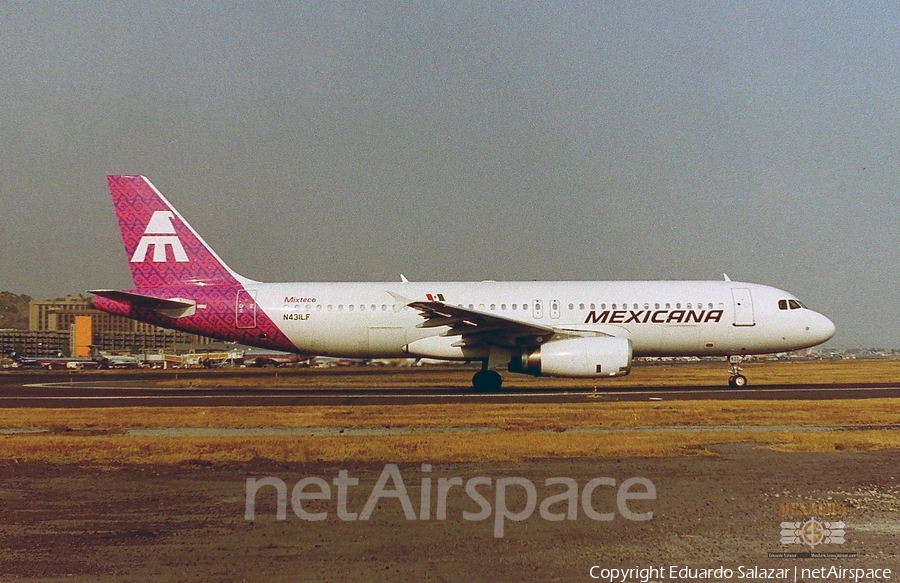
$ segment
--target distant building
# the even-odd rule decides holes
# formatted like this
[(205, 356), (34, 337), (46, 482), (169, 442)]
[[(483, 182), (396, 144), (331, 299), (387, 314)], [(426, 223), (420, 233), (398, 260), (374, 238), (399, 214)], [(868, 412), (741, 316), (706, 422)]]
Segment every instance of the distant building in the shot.
[[(154, 351), (164, 349), (174, 349), (176, 345), (205, 345), (215, 342), (210, 338), (171, 330), (93, 309), (88, 299), (70, 295), (62, 299), (54, 300), (31, 300), (29, 307), (29, 337), (18, 334), (0, 334), (0, 344), (5, 349), (15, 349), (30, 356), (48, 356), (60, 351), (70, 355), (83, 351), (86, 345), (93, 344), (105, 351), (134, 352)], [(87, 332), (85, 317), (90, 317), (90, 328)], [(76, 320), (79, 324), (77, 339), (73, 332), (76, 328)]]
[[(29, 330), (36, 331), (56, 331), (60, 330), (59, 322), (60, 316), (69, 313), (84, 311), (89, 308), (88, 301), (78, 296), (68, 296), (64, 299), (52, 300), (42, 300), (32, 299), (29, 303)], [(68, 325), (63, 329), (68, 331)]]
[(60, 332), (54, 331), (0, 330), (0, 353), (4, 354), (9, 351), (14, 351), (21, 354), (33, 357), (52, 357), (70, 350), (70, 342), (71, 336), (69, 331)]

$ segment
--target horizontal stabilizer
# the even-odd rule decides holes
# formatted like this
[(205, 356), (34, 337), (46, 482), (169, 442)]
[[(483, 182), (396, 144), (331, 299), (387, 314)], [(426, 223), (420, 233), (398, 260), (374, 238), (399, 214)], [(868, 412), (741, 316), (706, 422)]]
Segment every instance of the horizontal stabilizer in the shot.
[(180, 299), (168, 299), (115, 290), (91, 290), (90, 293), (118, 302), (128, 303), (136, 307), (141, 307), (161, 311), (184, 311), (196, 306), (195, 301)]

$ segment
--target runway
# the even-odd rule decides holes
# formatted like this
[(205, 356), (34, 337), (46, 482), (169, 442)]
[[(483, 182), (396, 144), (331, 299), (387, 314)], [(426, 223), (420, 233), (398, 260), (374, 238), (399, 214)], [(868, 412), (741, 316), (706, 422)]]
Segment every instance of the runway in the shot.
[[(781, 400), (794, 399), (817, 400), (858, 399), (900, 397), (900, 383), (885, 383), (810, 385), (779, 385), (751, 386), (735, 389), (705, 386), (637, 387), (604, 390), (601, 383), (595, 393), (592, 389), (558, 387), (512, 388), (493, 393), (476, 393), (469, 387), (327, 387), (278, 387), (278, 378), (271, 378), (272, 387), (248, 386), (168, 388), (155, 385), (166, 376), (137, 372), (109, 377), (101, 374), (81, 375), (45, 375), (13, 374), (0, 376), (0, 408), (168, 407), (279, 406), (374, 405), (398, 405), (460, 403), (552, 403), (749, 399), (754, 400)], [(182, 378), (199, 378), (182, 374)]]

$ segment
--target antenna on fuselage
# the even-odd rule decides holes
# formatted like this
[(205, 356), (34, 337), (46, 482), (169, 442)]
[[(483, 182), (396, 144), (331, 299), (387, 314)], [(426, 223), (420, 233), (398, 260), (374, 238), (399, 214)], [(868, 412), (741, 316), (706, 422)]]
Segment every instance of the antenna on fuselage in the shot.
[(723, 273), (724, 280), (727, 282), (728, 282), (732, 281), (727, 274), (728, 273)]

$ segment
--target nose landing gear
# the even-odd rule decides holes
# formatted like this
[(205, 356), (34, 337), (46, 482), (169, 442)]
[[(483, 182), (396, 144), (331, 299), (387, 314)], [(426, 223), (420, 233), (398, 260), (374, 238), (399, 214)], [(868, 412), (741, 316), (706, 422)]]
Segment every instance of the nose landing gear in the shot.
[(733, 355), (729, 357), (729, 369), (730, 373), (729, 382), (729, 386), (733, 388), (741, 388), (747, 385), (747, 378), (741, 374), (742, 368), (739, 366), (742, 361), (742, 355)]

